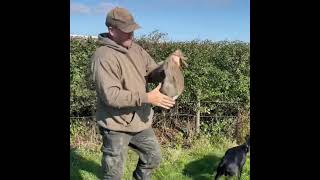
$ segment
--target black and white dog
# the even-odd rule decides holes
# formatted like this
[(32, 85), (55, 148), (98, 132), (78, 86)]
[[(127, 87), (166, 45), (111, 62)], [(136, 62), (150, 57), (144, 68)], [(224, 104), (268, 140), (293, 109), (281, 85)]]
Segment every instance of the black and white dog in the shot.
[(242, 171), (242, 169), (246, 161), (246, 156), (249, 151), (250, 147), (250, 138), (248, 135), (244, 144), (228, 149), (219, 164), (217, 168), (217, 172), (214, 180), (218, 180), (219, 177), (224, 175), (228, 177), (235, 176), (235, 175), (240, 179)]

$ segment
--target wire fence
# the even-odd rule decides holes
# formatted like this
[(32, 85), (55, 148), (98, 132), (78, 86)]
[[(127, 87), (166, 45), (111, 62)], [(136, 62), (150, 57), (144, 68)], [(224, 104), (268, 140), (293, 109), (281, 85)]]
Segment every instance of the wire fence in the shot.
[[(243, 133), (249, 133), (248, 129), (250, 118), (250, 112), (247, 111), (243, 113), (241, 103), (237, 102), (209, 101), (203, 101), (197, 108), (198, 102), (176, 103), (175, 107), (169, 110), (165, 110), (158, 107), (154, 107), (154, 114), (152, 127), (160, 133), (159, 137), (163, 136), (164, 137), (168, 135), (168, 132), (175, 132), (179, 131), (185, 133), (186, 139), (190, 139), (199, 132), (204, 134), (213, 135), (223, 135), (226, 137), (239, 141), (242, 139)], [(70, 125), (71, 129), (78, 128), (78, 125), (82, 126), (84, 125), (85, 132), (89, 133), (92, 140), (92, 134), (95, 134), (99, 132), (95, 119), (95, 115), (92, 114), (88, 116), (74, 116), (70, 117)], [(170, 137), (174, 137), (176, 135), (171, 134)], [(197, 120), (201, 121), (197, 124)], [(161, 141), (165, 143), (165, 140)]]
[[(212, 124), (227, 119), (231, 119), (235, 120), (235, 119), (239, 118), (239, 112), (243, 106), (241, 102), (219, 101), (201, 101), (199, 107), (196, 101), (191, 101), (187, 102), (182, 102), (184, 103), (176, 102), (175, 107), (169, 110), (164, 110), (158, 107), (153, 108), (155, 112), (153, 119), (153, 127), (160, 127), (164, 125), (170, 127), (185, 123), (191, 123), (195, 122), (197, 117), (199, 118), (201, 122), (208, 124)], [(77, 116), (69, 117), (71, 121), (77, 120), (94, 121), (96, 116), (93, 114), (89, 116), (83, 116), (75, 117)]]

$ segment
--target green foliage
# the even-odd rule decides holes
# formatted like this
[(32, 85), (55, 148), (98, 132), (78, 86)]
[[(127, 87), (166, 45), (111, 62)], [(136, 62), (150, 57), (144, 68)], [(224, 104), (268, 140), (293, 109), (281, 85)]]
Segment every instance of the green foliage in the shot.
[[(208, 40), (202, 41), (197, 40), (182, 42), (176, 42), (164, 41), (167, 34), (155, 31), (150, 34), (141, 37), (135, 40), (141, 46), (158, 62), (164, 60), (175, 50), (179, 48), (185, 53), (189, 67), (183, 70), (185, 78), (185, 90), (181, 97), (177, 100), (178, 110), (188, 110), (187, 114), (196, 115), (196, 103), (199, 99), (201, 103), (200, 111), (201, 115), (230, 116), (237, 116), (237, 112), (242, 111), (241, 117), (243, 117), (239, 122), (229, 118), (216, 120), (211, 119), (201, 118), (201, 136), (206, 138), (195, 139), (191, 148), (186, 150), (182, 148), (183, 140), (183, 133), (178, 133), (173, 139), (174, 146), (163, 149), (163, 160), (160, 167), (155, 171), (153, 179), (212, 179), (218, 162), (227, 148), (235, 145), (234, 139), (232, 138), (235, 133), (236, 125), (240, 126), (238, 134), (241, 140), (250, 132), (250, 117), (249, 119), (250, 97), (249, 93), (250, 85), (250, 44), (238, 41), (228, 42), (229, 41), (213, 42)], [(93, 53), (98, 46), (95, 39), (70, 39), (70, 116), (92, 116), (95, 109), (96, 98), (94, 86), (90, 78), (90, 59)], [(101, 152), (99, 152), (98, 135), (91, 125), (88, 126), (87, 122), (78, 120), (70, 121), (71, 144), (75, 147), (87, 147), (97, 151), (93, 152), (87, 152), (87, 150), (70, 152), (70, 163), (71, 179), (96, 179), (99, 177)], [(138, 158), (133, 152), (129, 151), (128, 159), (125, 172), (125, 179), (130, 179)], [(247, 160), (242, 179), (249, 179), (250, 169), (250, 159)], [(216, 101), (239, 102), (223, 104), (207, 103), (205, 102)], [(149, 88), (154, 88), (156, 85), (150, 85)]]
[[(249, 43), (236, 41), (230, 42), (226, 41), (218, 42), (213, 42), (208, 40), (202, 41), (195, 40), (184, 42), (172, 42), (164, 41), (166, 34), (155, 31), (147, 36), (143, 36), (135, 40), (158, 62), (164, 60), (171, 53), (178, 48), (182, 50), (188, 58), (189, 67), (184, 69), (185, 83), (185, 91), (178, 101), (183, 108), (190, 108), (187, 102), (200, 100), (203, 101), (221, 101), (240, 102), (239, 106), (248, 109), (249, 105), (250, 59)], [(90, 116), (95, 109), (95, 103), (96, 99), (93, 85), (90, 79), (90, 58), (97, 47), (96, 40), (90, 39), (86, 40), (82, 39), (70, 39), (70, 60), (71, 64), (70, 71), (71, 94), (70, 101), (71, 105), (70, 114), (73, 116)], [(209, 105), (203, 107), (208, 113), (215, 108)], [(233, 108), (237, 110), (238, 106)]]
[(92, 81), (90, 81), (90, 58), (95, 50), (96, 46), (95, 41), (92, 39), (85, 40), (81, 39), (71, 39), (70, 42), (70, 116), (82, 116), (86, 115), (91, 114), (95, 107), (95, 103), (96, 99)]
[(201, 133), (203, 133), (205, 135), (209, 135), (219, 137), (223, 136), (231, 139), (232, 138), (234, 133), (234, 129), (233, 129), (235, 121), (231, 118), (227, 118), (227, 119), (217, 121), (214, 123), (209, 124), (207, 123), (201, 122)]

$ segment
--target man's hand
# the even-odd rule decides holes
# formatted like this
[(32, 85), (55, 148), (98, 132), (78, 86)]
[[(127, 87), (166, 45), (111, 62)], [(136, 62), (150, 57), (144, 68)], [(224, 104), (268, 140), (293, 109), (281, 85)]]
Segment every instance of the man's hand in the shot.
[(161, 82), (155, 89), (147, 93), (148, 101), (150, 104), (161, 107), (166, 109), (170, 109), (175, 103), (175, 101), (171, 98), (163, 94), (159, 91), (161, 87)]

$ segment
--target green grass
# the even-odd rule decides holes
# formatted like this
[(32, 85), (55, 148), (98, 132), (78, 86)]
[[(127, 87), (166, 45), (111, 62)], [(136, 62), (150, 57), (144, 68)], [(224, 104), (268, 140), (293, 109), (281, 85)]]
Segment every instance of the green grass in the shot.
[[(154, 171), (152, 179), (156, 180), (211, 180), (215, 174), (215, 171), (218, 164), (226, 149), (235, 145), (231, 143), (220, 144), (210, 143), (208, 139), (202, 138), (197, 141), (192, 147), (188, 149), (163, 147), (162, 150), (162, 161), (160, 167)], [(81, 148), (70, 151), (70, 162), (71, 180), (95, 180), (100, 178), (100, 159), (102, 155), (100, 151)], [(132, 180), (131, 175), (135, 168), (138, 158), (138, 156), (131, 150), (129, 150), (123, 179), (128, 180)], [(249, 154), (244, 168), (241, 180), (250, 180), (250, 154)]]

